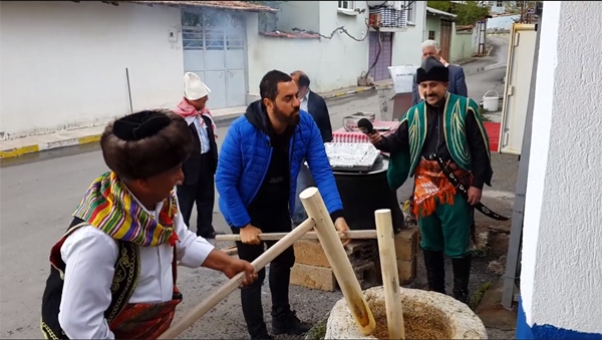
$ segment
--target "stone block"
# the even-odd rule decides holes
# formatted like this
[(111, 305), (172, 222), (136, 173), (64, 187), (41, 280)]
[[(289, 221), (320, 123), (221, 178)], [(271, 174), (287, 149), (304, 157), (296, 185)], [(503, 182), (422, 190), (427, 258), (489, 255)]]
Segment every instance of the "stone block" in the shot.
[(395, 235), (394, 240), (396, 255), (397, 260), (403, 260), (408, 261), (413, 260), (416, 255), (418, 246), (418, 228), (414, 227), (403, 229), (402, 231)]
[(416, 256), (411, 260), (397, 260), (397, 266), (399, 278), (400, 285), (405, 285), (411, 283), (416, 276), (417, 264)]
[(326, 256), (319, 241), (315, 240), (300, 240), (295, 242), (293, 246), (294, 248), (296, 263), (298, 264), (321, 267), (330, 268), (330, 265)]
[[(319, 241), (315, 240), (299, 240), (293, 244), (295, 253), (296, 263), (327, 268), (331, 268), (331, 267)], [(378, 256), (378, 251), (376, 243), (376, 240), (354, 240), (349, 243), (345, 249), (347, 255), (352, 265), (353, 266), (362, 264), (366, 262), (375, 260)]]
[(324, 267), (314, 266), (296, 263), (293, 267), (291, 271), (290, 284), (296, 285), (312, 289), (316, 289), (331, 292), (336, 290), (338, 286), (332, 269)]
[(346, 253), (349, 258), (352, 265), (357, 264), (363, 263), (369, 261), (373, 261), (378, 258), (378, 245), (376, 240), (368, 239), (370, 240), (354, 240), (349, 243), (345, 248)]

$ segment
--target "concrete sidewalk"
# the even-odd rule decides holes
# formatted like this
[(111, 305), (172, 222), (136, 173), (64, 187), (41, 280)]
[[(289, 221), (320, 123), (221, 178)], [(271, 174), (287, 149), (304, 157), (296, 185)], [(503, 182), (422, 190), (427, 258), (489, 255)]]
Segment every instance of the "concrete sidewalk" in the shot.
[[(0, 141), (0, 159), (8, 159), (49, 150), (87, 144), (98, 142), (105, 127), (104, 123), (103, 125), (78, 129), (58, 131), (54, 133), (32, 136), (11, 140)], [(227, 122), (237, 118), (245, 112), (246, 106), (212, 110), (212, 114), (217, 124)], [(340, 98), (353, 95), (364, 92), (374, 90), (374, 86), (366, 87), (349, 87), (327, 92), (321, 94), (325, 99)]]

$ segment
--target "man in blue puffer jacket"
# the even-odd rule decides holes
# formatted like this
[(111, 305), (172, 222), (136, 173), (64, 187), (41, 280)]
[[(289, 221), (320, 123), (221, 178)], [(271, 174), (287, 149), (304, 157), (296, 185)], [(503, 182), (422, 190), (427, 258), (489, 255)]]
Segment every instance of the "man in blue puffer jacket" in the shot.
[[(311, 173), (339, 233), (346, 233), (348, 227), (343, 217), (343, 207), (324, 147), (321, 135), (313, 118), (307, 112), (299, 110), (298, 87), (288, 74), (275, 70), (267, 73), (260, 82), (261, 99), (249, 105), (244, 116), (233, 122), (222, 146), (216, 176), (216, 186), (220, 196), (219, 201), (220, 210), (234, 233), (240, 233), (241, 242), (237, 242), (238, 254), (241, 259), (251, 262), (263, 253), (265, 247), (258, 237), (259, 233), (290, 232), (292, 228), (291, 213), (294, 209), (297, 178), (303, 160), (307, 159)], [(291, 269), (295, 261), (294, 251), (292, 246), (270, 263), (269, 281), (272, 298), (272, 333), (298, 335), (307, 332), (310, 327), (298, 319), (290, 307), (288, 294)], [(265, 278), (265, 269), (258, 272), (258, 278), (253, 284), (242, 289), (241, 298), (243, 313), (252, 339), (271, 339), (264, 322), (261, 298), (261, 286)], [(269, 248), (276, 242), (266, 242)]]

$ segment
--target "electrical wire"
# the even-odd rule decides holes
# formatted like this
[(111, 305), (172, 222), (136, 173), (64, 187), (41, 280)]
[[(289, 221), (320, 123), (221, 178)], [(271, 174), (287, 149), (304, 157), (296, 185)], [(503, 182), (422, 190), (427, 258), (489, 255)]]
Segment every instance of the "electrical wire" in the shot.
[[(295, 27), (291, 31), (305, 33), (318, 36), (322, 39), (326, 39), (329, 40), (333, 38), (336, 33), (343, 34), (347, 35), (350, 38), (355, 41), (361, 42), (365, 40), (369, 35), (368, 33), (370, 28), (369, 19), (365, 19), (365, 23), (368, 32), (365, 34), (363, 38), (359, 39), (350, 34), (344, 26), (340, 26), (334, 29), (328, 36), (314, 31), (302, 29)], [(368, 77), (369, 73), (376, 65), (379, 59), (382, 49), (382, 39), (380, 29), (379, 27), (375, 27), (376, 32), (378, 37), (377, 42), (378, 49), (374, 61), (367, 71), (364, 72), (359, 76), (365, 79)], [(409, 1), (400, 9), (405, 12), (415, 1)], [(388, 6), (380, 5), (381, 6), (376, 6), (373, 8), (379, 8), (390, 7)]]
[[(368, 34), (367, 34), (362, 38), (360, 39), (355, 37), (349, 33), (345, 26), (340, 26), (336, 28), (327, 36), (315, 31), (301, 29), (296, 27), (292, 28), (292, 31), (297, 32), (305, 33), (313, 35), (317, 35), (321, 38), (329, 40), (333, 38), (336, 33), (344, 34), (348, 36), (350, 38), (356, 41), (360, 42), (365, 40), (368, 36)], [(365, 23), (367, 28), (369, 29), (368, 21), (367, 18)]]

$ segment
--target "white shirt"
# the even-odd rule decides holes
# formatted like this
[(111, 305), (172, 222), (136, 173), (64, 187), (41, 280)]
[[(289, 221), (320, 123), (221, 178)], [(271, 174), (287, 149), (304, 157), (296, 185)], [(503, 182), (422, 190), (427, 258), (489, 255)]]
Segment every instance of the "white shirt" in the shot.
[(201, 154), (204, 154), (210, 151), (210, 142), (206, 124), (204, 124), (204, 120), (199, 116), (192, 116), (185, 119), (187, 121), (188, 125), (193, 124), (195, 125), (199, 138), (200, 142)]
[(308, 90), (307, 94), (302, 98), (301, 97), (300, 104), (300, 109), (306, 112), (308, 112), (308, 100), (310, 91)]
[[(114, 335), (110, 330), (104, 314), (111, 302), (111, 285), (114, 274), (114, 267), (118, 254), (118, 246), (115, 240), (97, 228), (90, 226), (83, 226), (71, 234), (65, 241), (61, 248), (62, 259), (66, 265), (63, 290), (58, 319), (63, 330), (70, 339), (114, 339)], [(168, 243), (157, 247), (139, 247), (141, 267), (138, 282), (129, 303), (154, 303), (171, 301), (173, 292), (173, 280), (172, 271), (173, 249)], [(200, 267), (214, 248), (209, 242), (189, 231), (178, 209), (174, 227), (180, 241), (176, 244), (177, 257), (181, 265), (191, 268)], [(157, 218), (162, 206), (161, 202), (154, 211), (148, 211)]]

